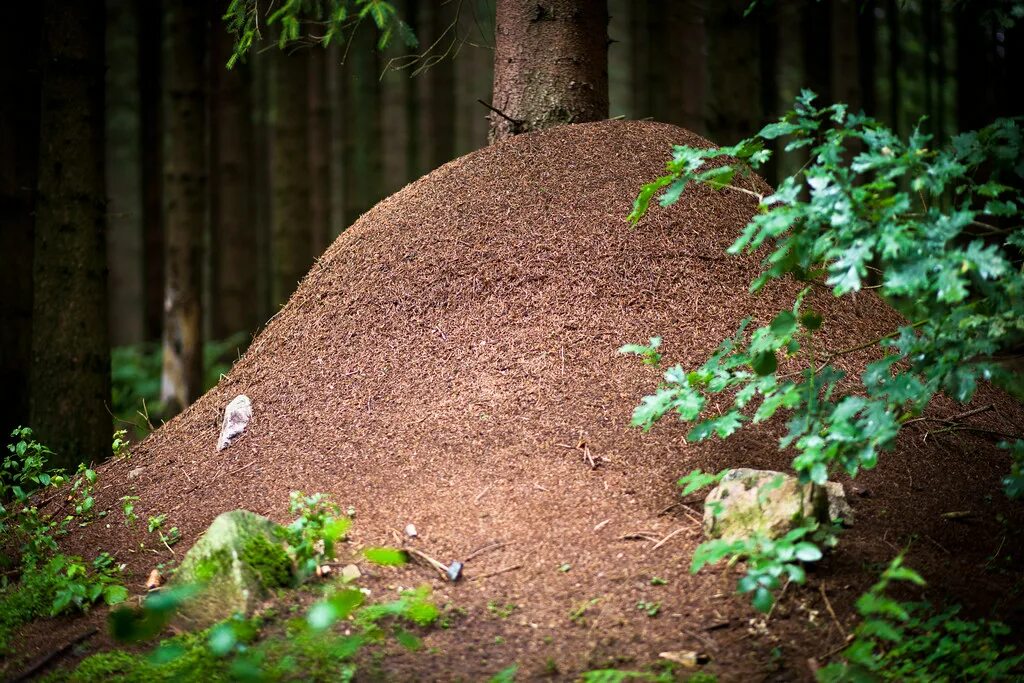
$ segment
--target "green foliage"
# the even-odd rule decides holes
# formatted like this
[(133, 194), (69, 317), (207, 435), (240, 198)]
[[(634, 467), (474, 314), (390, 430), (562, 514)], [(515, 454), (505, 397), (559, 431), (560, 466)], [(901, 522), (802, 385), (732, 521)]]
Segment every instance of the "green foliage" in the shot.
[(383, 50), (396, 32), (408, 47), (416, 47), (418, 43), (412, 30), (399, 16), (394, 3), (386, 0), (285, 0), (279, 3), (269, 2), (263, 4), (258, 0), (232, 0), (223, 18), (227, 24), (227, 30), (237, 38), (234, 50), (226, 65), (229, 69), (245, 56), (263, 38), (259, 22), (264, 14), (266, 27), (277, 27), (277, 43), (282, 49), (295, 42), (320, 43), (325, 47), (338, 40), (348, 39), (364, 20), (372, 22), (379, 32), (377, 48)]
[(645, 364), (654, 366), (658, 365), (661, 359), (661, 354), (657, 352), (662, 342), (661, 337), (652, 337), (647, 345), (637, 344), (628, 344), (624, 345), (618, 349), (618, 353), (623, 354), (631, 354), (640, 356)]
[(1013, 459), (1010, 473), (1003, 481), (1004, 489), (1008, 497), (1018, 499), (1024, 496), (1024, 440), (1018, 439), (1011, 443), (1007, 442), (1000, 443), (1001, 447), (1010, 450), (1012, 459)]
[(124, 517), (124, 525), (129, 528), (138, 519), (135, 513), (135, 505), (139, 500), (139, 496), (125, 495), (119, 499), (122, 504), (122, 509)]
[[(31, 429), (20, 427), (13, 431), (0, 474), (0, 546), (18, 549), (20, 555), (4, 559), (4, 568), (8, 568), (0, 582), (0, 652), (8, 650), (12, 632), (24, 623), (38, 617), (88, 610), (90, 606), (102, 600), (108, 604), (116, 604), (127, 598), (127, 591), (119, 580), (121, 569), (109, 554), (101, 552), (89, 566), (80, 558), (58, 553), (57, 538), (66, 534), (71, 523), (87, 524), (92, 518), (94, 506), (93, 491), (97, 478), (95, 470), (82, 465), (66, 490), (59, 490), (69, 483), (62, 470), (48, 469), (47, 460), (53, 452), (33, 439)], [(37, 499), (52, 491), (49, 501), (63, 495), (72, 507), (74, 513), (60, 517), (60, 507), (48, 517), (39, 511)], [(12, 574), (20, 574), (20, 580), (10, 584), (8, 577)]]
[(937, 612), (928, 603), (903, 603), (888, 597), (885, 593), (893, 582), (908, 582), (923, 587), (924, 581), (919, 574), (904, 565), (901, 554), (892, 561), (876, 584), (858, 599), (857, 607), (862, 619), (854, 633), (854, 639), (841, 655), (844, 661), (831, 664), (818, 672), (818, 680), (831, 682), (877, 680), (930, 682), (934, 681), (1019, 680), (1024, 674), (1024, 654), (1016, 647), (1006, 643), (1011, 630), (1000, 622), (983, 620), (971, 621), (958, 618), (959, 606)]
[[(314, 603), (304, 617), (288, 622), (285, 635), (265, 635), (261, 620), (237, 617), (221, 622), (205, 631), (180, 636), (164, 641), (150, 655), (128, 655), (124, 653), (105, 653), (88, 658), (73, 672), (62, 672), (55, 680), (90, 681), (114, 675), (120, 680), (136, 681), (209, 680), (238, 680), (268, 681), (287, 680), (350, 680), (356, 675), (355, 657), (361, 652), (392, 640), (413, 651), (421, 646), (419, 637), (409, 629), (422, 629), (435, 623), (441, 613), (432, 602), (429, 586), (402, 591), (396, 600), (367, 604), (367, 593), (348, 584), (336, 585), (325, 598)], [(111, 634), (120, 642), (135, 643), (155, 637), (166, 627), (175, 612), (198, 591), (196, 587), (178, 586), (149, 595), (140, 608), (123, 608), (110, 613)], [(264, 565), (277, 572), (277, 583), (282, 586), (290, 577), (279, 569), (291, 563), (281, 548), (261, 535), (262, 542), (242, 549), (248, 560), (264, 557)], [(307, 532), (331, 516), (324, 514), (330, 506), (321, 495), (305, 496), (298, 494), (292, 499), (292, 511), (315, 521), (302, 527)], [(266, 560), (276, 554), (279, 561)], [(336, 626), (343, 624), (343, 634)]]
[[(637, 225), (656, 196), (664, 207), (676, 203), (693, 182), (758, 198), (758, 212), (728, 251), (734, 254), (764, 250), (763, 272), (750, 286), (756, 292), (771, 280), (790, 277), (812, 283), (797, 296), (791, 309), (779, 312), (770, 322), (751, 331), (749, 318), (698, 368), (688, 371), (678, 365), (665, 371), (661, 385), (635, 408), (631, 423), (646, 430), (670, 412), (693, 424), (687, 439), (726, 438), (747, 424), (766, 421), (781, 411), (789, 412), (788, 429), (778, 445), (794, 453), (792, 464), (802, 482), (823, 483), (834, 472), (856, 473), (875, 466), (881, 452), (891, 449), (903, 424), (920, 415), (935, 394), (943, 392), (961, 402), (969, 401), (983, 379), (1024, 397), (1021, 376), (1000, 361), (1024, 343), (1024, 226), (1022, 222), (1024, 163), (1020, 119), (1001, 119), (981, 131), (959, 134), (942, 146), (932, 148), (930, 136), (916, 129), (905, 141), (874, 119), (848, 112), (844, 104), (816, 107), (813, 93), (803, 91), (793, 111), (734, 146), (709, 149), (675, 146), (666, 174), (641, 189), (629, 219)], [(802, 303), (814, 285), (829, 287), (838, 298), (871, 286), (912, 322), (884, 336), (849, 349), (824, 351), (816, 336), (825, 321)], [(768, 144), (785, 137), (784, 151), (808, 150), (809, 162), (766, 197), (745, 179), (770, 158)], [(838, 391), (845, 374), (832, 363), (841, 356), (878, 346), (883, 358), (869, 364), (854, 395)], [(713, 417), (703, 415), (709, 395), (725, 394), (733, 404)], [(1019, 462), (1006, 483), (1011, 492), (1021, 491)], [(769, 604), (762, 591), (752, 588), (756, 601)], [(744, 550), (760, 554), (758, 541)], [(796, 369), (779, 373), (782, 361)]]
[(816, 542), (810, 542), (809, 537), (825, 544), (834, 543), (834, 540), (826, 540), (823, 533), (813, 524), (794, 529), (779, 539), (770, 539), (763, 536), (734, 540), (716, 539), (701, 544), (695, 551), (690, 569), (694, 574), (707, 565), (717, 563), (726, 558), (732, 563), (740, 559), (746, 561), (746, 574), (738, 581), (738, 591), (743, 594), (750, 594), (755, 608), (763, 612), (769, 611), (774, 603), (773, 591), (781, 587), (783, 580), (803, 583), (807, 577), (802, 563), (818, 561), (823, 555)]
[(343, 539), (351, 524), (351, 518), (342, 515), (339, 507), (330, 501), (325, 494), (318, 493), (307, 496), (297, 490), (290, 493), (289, 511), (299, 516), (290, 524), (278, 530), (279, 536), (285, 541), (288, 553), (292, 558), (296, 568), (296, 578), (299, 583), (313, 575), (325, 558), (333, 558), (335, 554), (335, 544)]

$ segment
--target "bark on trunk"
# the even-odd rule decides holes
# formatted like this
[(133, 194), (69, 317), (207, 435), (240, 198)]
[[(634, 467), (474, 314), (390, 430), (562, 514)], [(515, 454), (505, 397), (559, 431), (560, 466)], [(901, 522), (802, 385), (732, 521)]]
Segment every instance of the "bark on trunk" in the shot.
[[(456, 100), (455, 96), (454, 63), (450, 56), (444, 56), (429, 67), (418, 79), (422, 133), (420, 137), (421, 168), (424, 174), (451, 160), (455, 155), (456, 136), (455, 119)], [(454, 51), (458, 46), (457, 33), (451, 29), (442, 37), (443, 33), (454, 19), (454, 4), (422, 3), (418, 12), (421, 42), (425, 45), (437, 45), (434, 49), (434, 55), (443, 55), (449, 50)]]
[(505, 114), (491, 113), (490, 138), (492, 142), (513, 135), (569, 123), (603, 120), (608, 117), (608, 15), (604, 0), (496, 0), (496, 32), (493, 107)]
[(135, 0), (107, 0), (107, 12), (106, 167), (108, 206), (107, 212), (110, 326), (111, 342), (115, 345), (133, 344), (144, 340), (143, 317), (145, 307), (143, 285), (143, 241), (139, 101), (138, 23)]
[(39, 156), (39, 72), (36, 59), (40, 35), (40, 14), (38, 3), (14, 3), (7, 9), (10, 25), (19, 27), (0, 43), (0, 63), (8, 66), (0, 70), (0, 160), (0, 290), (0, 382), (0, 435), (6, 437), (14, 427), (29, 423), (29, 369), (31, 360), (33, 235), (35, 196)]
[(381, 198), (381, 133), (381, 106), (379, 82), (379, 65), (375, 49), (375, 38), (372, 28), (364, 25), (353, 36), (346, 62), (343, 67), (347, 78), (345, 103), (346, 107), (344, 164), (346, 219), (349, 226)]
[(756, 16), (743, 16), (748, 3), (744, 0), (722, 0), (714, 3), (709, 20), (713, 24), (709, 31), (710, 97), (709, 133), (712, 140), (720, 144), (731, 145), (757, 131), (762, 120), (759, 59), (760, 55), (760, 29)]
[(229, 71), (225, 66), (233, 45), (233, 38), (226, 31), (214, 30), (210, 63), (212, 91), (211, 114), (211, 231), (213, 287), (211, 329), (213, 337), (222, 339), (240, 331), (254, 333), (259, 324), (258, 311), (256, 245), (251, 187), (253, 167), (251, 156), (252, 134), (251, 65), (242, 62)]
[(285, 304), (312, 262), (310, 199), (309, 182), (309, 154), (306, 130), (308, 122), (308, 49), (289, 54), (285, 52), (275, 53), (272, 59), (271, 98), (272, 144), (271, 148), (272, 226), (272, 300), (275, 306)]
[(163, 330), (164, 268), (163, 149), (162, 72), (162, 11), (159, 3), (148, 0), (136, 0), (138, 21), (139, 49), (138, 58), (140, 118), (140, 180), (142, 188), (142, 223), (144, 230), (144, 281), (144, 340), (156, 342), (161, 339)]
[(312, 233), (312, 254), (318, 258), (326, 249), (330, 241), (330, 189), (331, 185), (330, 166), (330, 125), (326, 73), (327, 50), (316, 46), (308, 55), (308, 68), (309, 72), (307, 145), (309, 150), (310, 226)]
[(205, 5), (198, 0), (169, 0), (165, 4), (164, 112), (166, 127), (164, 155), (165, 269), (162, 399), (168, 415), (177, 414), (197, 398), (202, 390), (202, 263), (204, 228), (207, 217), (206, 92), (205, 70), (207, 13)]
[(71, 467), (80, 462), (102, 459), (109, 452), (112, 421), (106, 409), (111, 397), (105, 230), (104, 127), (104, 50), (105, 18), (102, 1), (73, 3), (51, 1), (43, 4), (42, 63), (43, 72), (39, 138), (39, 174), (35, 236), (32, 360), (31, 375), (31, 423), (39, 438), (56, 452), (53, 465)]

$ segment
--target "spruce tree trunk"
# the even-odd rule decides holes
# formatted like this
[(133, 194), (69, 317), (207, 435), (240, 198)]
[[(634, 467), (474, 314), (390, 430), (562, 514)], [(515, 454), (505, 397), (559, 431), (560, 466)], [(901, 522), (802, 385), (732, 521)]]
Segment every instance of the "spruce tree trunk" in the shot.
[(379, 82), (379, 65), (375, 48), (375, 38), (372, 27), (364, 25), (354, 33), (343, 69), (346, 73), (344, 150), (345, 212), (347, 225), (354, 223), (360, 216), (377, 202), (381, 195), (382, 158), (380, 153), (381, 145), (381, 102)]
[(13, 3), (7, 10), (6, 20), (18, 28), (0, 42), (0, 58), (3, 64), (19, 66), (0, 69), (0, 163), (0, 304), (0, 388), (0, 436), (6, 438), (13, 428), (29, 422), (29, 370), (31, 358), (32, 318), (32, 279), (35, 190), (37, 185), (39, 153), (39, 73), (37, 59), (40, 34), (40, 13), (38, 3)]
[(308, 58), (309, 77), (307, 142), (309, 151), (310, 225), (312, 233), (312, 254), (318, 258), (330, 243), (330, 189), (331, 185), (330, 150), (330, 115), (326, 76), (327, 51), (319, 46), (310, 51)]
[(718, 144), (731, 145), (757, 131), (762, 121), (759, 60), (760, 54), (760, 29), (756, 15), (744, 16), (744, 11), (749, 3), (744, 0), (719, 0), (713, 3), (709, 18), (710, 113), (709, 120), (709, 136)]
[(164, 118), (166, 126), (164, 154), (165, 280), (162, 397), (168, 416), (180, 412), (199, 396), (202, 390), (202, 262), (204, 231), (207, 219), (206, 82), (207, 8), (201, 0), (169, 0), (165, 3), (164, 62)]
[(282, 51), (272, 55), (270, 83), (272, 143), (271, 147), (272, 227), (272, 275), (271, 284), (272, 300), (275, 306), (284, 305), (312, 263), (309, 165), (309, 153), (306, 129), (309, 121), (308, 90), (309, 84), (308, 49), (300, 49), (291, 54)]
[[(420, 162), (423, 174), (451, 160), (455, 155), (456, 142), (455, 113), (456, 101), (455, 96), (454, 61), (446, 56), (430, 66), (418, 79), (420, 106), (419, 111), (422, 123), (419, 149), (422, 157)], [(422, 44), (433, 45), (437, 40), (441, 41), (434, 49), (434, 54), (441, 55), (458, 43), (451, 31), (444, 37), (440, 36), (454, 18), (453, 4), (431, 3), (421, 3), (418, 12), (419, 30)]]
[(107, 218), (109, 284), (109, 312), (111, 341), (113, 345), (135, 344), (143, 340), (144, 307), (143, 273), (144, 259), (143, 242), (140, 128), (138, 17), (135, 0), (106, 0), (107, 9), (106, 168), (108, 205)]
[(104, 124), (104, 53), (105, 15), (102, 2), (50, 2), (43, 3), (42, 74), (38, 195), (36, 207), (31, 385), (31, 423), (39, 439), (55, 451), (54, 465), (72, 467), (80, 462), (102, 459), (109, 452), (112, 422), (107, 410), (111, 396), (105, 229)]
[(163, 336), (164, 267), (163, 146), (162, 62), (162, 10), (159, 3), (148, 0), (136, 0), (137, 9), (139, 45), (138, 58), (141, 167), (140, 171), (143, 238), (144, 337), (146, 341), (158, 342)]
[[(211, 333), (214, 338), (222, 339), (240, 331), (252, 333), (259, 327), (257, 284), (256, 239), (254, 228), (253, 200), (251, 193), (253, 166), (251, 155), (253, 140), (252, 133), (251, 66), (248, 62), (236, 64), (230, 71), (225, 65), (233, 47), (232, 36), (214, 24), (210, 64), (211, 86), (211, 178), (210, 183), (212, 268)], [(220, 21), (219, 12), (211, 17), (211, 22)]]
[(602, 120), (608, 117), (608, 15), (605, 0), (497, 0), (496, 16), (494, 88), (492, 105), (505, 116), (491, 112), (490, 138), (492, 142), (512, 135), (570, 123)]

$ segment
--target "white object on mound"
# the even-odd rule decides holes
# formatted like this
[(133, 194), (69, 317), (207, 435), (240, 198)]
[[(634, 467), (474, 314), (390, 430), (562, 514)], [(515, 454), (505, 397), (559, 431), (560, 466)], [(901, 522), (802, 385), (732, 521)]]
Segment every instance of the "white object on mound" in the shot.
[(242, 434), (252, 417), (252, 405), (250, 399), (244, 395), (239, 395), (230, 402), (225, 409), (220, 435), (217, 446), (218, 451), (223, 450), (229, 446), (238, 436)]

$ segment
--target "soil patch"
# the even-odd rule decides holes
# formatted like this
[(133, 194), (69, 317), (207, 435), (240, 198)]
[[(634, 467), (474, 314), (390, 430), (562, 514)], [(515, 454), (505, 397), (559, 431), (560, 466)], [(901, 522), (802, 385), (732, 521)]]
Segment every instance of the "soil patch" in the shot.
[[(646, 434), (627, 426), (632, 407), (656, 385), (659, 371), (615, 354), (619, 345), (662, 335), (666, 362), (697, 366), (748, 314), (762, 324), (791, 302), (798, 285), (782, 283), (754, 298), (746, 289), (759, 270), (757, 259), (723, 254), (756, 207), (750, 196), (694, 188), (673, 208), (657, 208), (634, 230), (623, 221), (640, 186), (661, 172), (672, 144), (709, 145), (688, 131), (659, 123), (611, 121), (520, 136), (453, 161), (380, 203), (337, 239), (220, 385), (137, 447), (131, 459), (102, 467), (98, 505), (112, 510), (107, 520), (85, 529), (72, 543), (83, 555), (107, 548), (131, 566), (133, 587), (140, 589), (151, 566), (169, 557), (138, 550), (155, 545), (142, 528), (121, 525), (119, 496), (138, 495), (138, 516), (162, 513), (183, 532), (179, 555), (219, 513), (240, 507), (286, 522), (289, 490), (322, 491), (357, 511), (356, 542), (388, 543), (411, 521), (419, 531), (416, 547), (446, 562), (497, 541), (505, 544), (467, 562), (464, 582), (443, 585), (427, 567), (370, 571), (377, 596), (401, 583), (432, 582), (440, 599), (468, 611), (454, 628), (428, 634), (425, 645), (438, 650), (389, 659), (389, 678), (481, 680), (518, 661), (522, 680), (546, 675), (552, 662), (565, 680), (595, 666), (644, 667), (666, 650), (705, 650), (721, 680), (793, 680), (809, 676), (805, 661), (834, 649), (844, 637), (822, 601), (823, 587), (844, 629), (853, 624), (854, 600), (890, 558), (910, 544), (909, 562), (931, 580), (930, 598), (953, 598), (1018, 619), (1017, 575), (1003, 571), (1002, 557), (1020, 557), (1019, 512), (1002, 501), (996, 485), (1008, 465), (993, 435), (966, 432), (927, 433), (923, 423), (905, 430), (898, 449), (856, 482), (856, 525), (802, 589), (791, 588), (768, 624), (734, 593), (735, 573), (720, 569), (689, 575), (691, 552), (700, 541), (699, 504), (680, 505), (675, 480), (695, 468), (714, 471), (730, 466), (784, 469), (791, 457), (776, 450), (780, 422), (745, 430), (726, 442), (685, 443), (686, 426), (665, 422)], [(822, 346), (835, 351), (877, 338), (901, 323), (897, 315), (870, 293), (837, 301), (823, 291), (811, 303), (826, 318)], [(224, 452), (215, 451), (222, 409), (239, 392), (252, 398), (254, 416), (245, 435)], [(1004, 431), (1024, 423), (1021, 407), (1001, 394), (984, 390), (974, 404), (994, 407), (969, 419), (980, 427)], [(52, 625), (26, 640), (28, 650), (69, 639)], [(869, 352), (844, 358), (847, 370), (858, 374), (872, 357)], [(931, 414), (946, 418), (965, 409), (940, 399)], [(671, 539), (663, 545), (623, 537), (636, 530)], [(593, 470), (576, 447), (582, 439), (600, 465)], [(638, 602), (661, 602), (656, 618), (637, 608)], [(943, 518), (948, 511), (973, 511), (965, 520)], [(516, 605), (505, 617), (487, 604)]]

